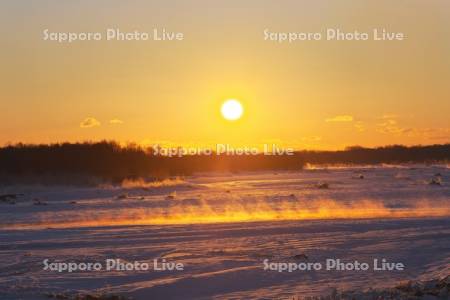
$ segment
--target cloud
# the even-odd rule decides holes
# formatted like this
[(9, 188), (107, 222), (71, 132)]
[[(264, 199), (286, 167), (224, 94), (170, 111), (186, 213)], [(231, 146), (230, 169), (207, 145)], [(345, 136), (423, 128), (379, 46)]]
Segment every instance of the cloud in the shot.
[(338, 115), (331, 118), (328, 118), (324, 121), (329, 122), (352, 122), (354, 118), (350, 115)]
[(433, 140), (440, 140), (448, 142), (450, 138), (450, 128), (421, 128), (407, 127), (401, 126), (397, 120), (393, 119), (383, 119), (383, 122), (376, 124), (377, 128), (376, 129), (377, 132), (385, 134), (390, 134), (398, 136), (403, 136), (417, 138)]
[(80, 127), (83, 128), (90, 128), (98, 126), (102, 125), (101, 124), (98, 120), (92, 117), (87, 117), (80, 123)]
[(302, 137), (301, 140), (303, 142), (317, 142), (322, 140), (322, 137), (320, 136), (311, 136), (307, 137)]
[(397, 119), (398, 117), (398, 115), (396, 114), (384, 114), (381, 116), (377, 118), (383, 120), (390, 119)]
[(392, 119), (387, 119), (387, 120), (381, 123), (377, 124), (377, 131), (381, 133), (388, 134), (402, 134), (407, 133), (412, 131), (412, 129), (410, 128), (404, 128), (399, 126), (397, 121)]
[(354, 125), (355, 129), (359, 132), (361, 132), (365, 131), (365, 126), (363, 122), (359, 121), (357, 121)]
[(450, 141), (450, 128), (414, 128), (406, 132), (409, 136), (416, 136), (432, 140), (442, 140), (446, 142)]
[(125, 122), (119, 119), (115, 118), (108, 121), (110, 122), (108, 123), (113, 124), (122, 124)]

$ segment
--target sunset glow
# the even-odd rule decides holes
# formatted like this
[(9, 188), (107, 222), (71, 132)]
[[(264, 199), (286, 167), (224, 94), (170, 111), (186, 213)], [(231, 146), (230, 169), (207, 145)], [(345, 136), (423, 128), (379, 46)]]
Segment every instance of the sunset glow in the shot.
[[(84, 2), (69, 12), (63, 23), (59, 16), (67, 11), (67, 3), (52, 0), (49, 10), (40, 6), (24, 7), (13, 1), (8, 1), (3, 8), (5, 28), (21, 28), (17, 35), (4, 35), (1, 44), (6, 60), (2, 67), (4, 74), (0, 110), (6, 111), (1, 129), (0, 144), (11, 142), (40, 143), (110, 139), (141, 144), (168, 143), (181, 146), (223, 143), (234, 143), (238, 146), (255, 146), (277, 140), (277, 144), (298, 149), (342, 149), (353, 144), (369, 147), (397, 144), (405, 145), (447, 143), (450, 137), (448, 118), (450, 107), (448, 83), (450, 59), (448, 55), (449, 3), (426, 3), (415, 1), (408, 4), (349, 1), (345, 3), (327, 3), (325, 14), (323, 1), (308, 3), (289, 1), (289, 8), (281, 6), (275, 1), (261, 6), (257, 1), (215, 3), (204, 1), (193, 3), (181, 2), (176, 10), (172, 2), (143, 3), (123, 9), (117, 5), (103, 6), (99, 3)], [(313, 40), (284, 43), (265, 39), (265, 32), (292, 31), (320, 31), (327, 27), (334, 28), (337, 23), (341, 32), (369, 32), (373, 30), (403, 32), (407, 38), (400, 41), (317, 41)], [(106, 37), (108, 28), (119, 20), (124, 24), (137, 24), (119, 27), (122, 32), (137, 30), (152, 35), (155, 24), (160, 24), (157, 38), (165, 35), (166, 41), (75, 41), (71, 43), (44, 40), (46, 28), (50, 32), (100, 32)], [(228, 98), (240, 99), (245, 111), (239, 122), (229, 122), (218, 114), (223, 103)], [(172, 32), (183, 32), (184, 40), (167, 41)], [(20, 18), (9, 17), (19, 13), (28, 15), (23, 25)], [(83, 12), (103, 10), (103, 18)], [(404, 18), (392, 18), (394, 11), (403, 11)], [(246, 27), (230, 19), (245, 20)]]

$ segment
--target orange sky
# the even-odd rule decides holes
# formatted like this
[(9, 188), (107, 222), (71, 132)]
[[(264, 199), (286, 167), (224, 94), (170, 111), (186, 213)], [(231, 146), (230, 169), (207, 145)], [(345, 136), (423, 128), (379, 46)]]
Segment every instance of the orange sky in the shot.
[[(249, 146), (271, 143), (298, 148), (336, 149), (351, 145), (373, 146), (398, 143), (405, 144), (429, 144), (450, 142), (450, 14), (450, 1), (338, 1), (186, 1), (89, 1), (48, 1), (30, 2), (9, 0), (0, 2), (1, 37), (0, 106), (2, 121), (0, 128), (0, 144), (11, 142), (51, 142), (113, 139), (123, 142), (131, 141), (145, 144), (162, 143), (176, 145), (208, 145), (219, 143)], [(181, 41), (95, 41), (60, 43), (43, 40), (43, 29), (55, 32), (104, 32), (108, 27), (149, 32), (156, 28), (182, 32), (185, 38)], [(340, 28), (345, 31), (371, 32), (376, 27), (404, 33), (407, 38), (403, 41), (307, 41), (288, 43), (264, 41), (264, 29), (279, 32), (323, 32), (327, 28)], [(243, 118), (234, 122), (224, 120), (220, 114), (220, 104), (227, 98), (240, 99), (245, 109)]]

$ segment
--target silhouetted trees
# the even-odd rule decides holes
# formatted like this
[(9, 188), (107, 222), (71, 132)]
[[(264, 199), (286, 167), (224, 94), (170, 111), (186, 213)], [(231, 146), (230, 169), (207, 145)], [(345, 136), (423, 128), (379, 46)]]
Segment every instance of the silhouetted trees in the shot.
[(95, 143), (68, 143), (45, 145), (29, 145), (19, 144), (0, 148), (0, 180), (14, 175), (16, 181), (21, 177), (57, 175), (64, 176), (93, 176), (107, 181), (119, 182), (126, 178), (152, 177), (157, 178), (178, 175), (188, 175), (194, 172), (207, 171), (251, 171), (281, 169), (301, 169), (304, 163), (298, 155), (289, 156), (243, 155), (193, 155), (177, 157), (170, 157), (158, 155), (154, 155), (152, 151), (133, 145), (123, 147), (114, 142), (103, 141)]
[(302, 151), (297, 153), (307, 162), (314, 164), (379, 164), (383, 163), (390, 164), (413, 163), (422, 163), (445, 162), (450, 161), (450, 144), (440, 145), (414, 146), (407, 147), (400, 145), (394, 145), (375, 148), (366, 148), (358, 146), (349, 147), (341, 151)]
[(21, 178), (42, 178), (50, 176), (57, 178), (65, 178), (68, 183), (77, 175), (79, 179), (88, 176), (94, 177), (104, 181), (119, 182), (126, 178), (134, 178), (145, 177), (160, 178), (178, 175), (188, 175), (195, 172), (218, 171), (232, 171), (293, 170), (302, 169), (305, 163), (320, 164), (368, 164), (391, 163), (429, 163), (439, 161), (450, 161), (450, 144), (442, 145), (420, 146), (407, 147), (398, 145), (375, 148), (352, 147), (341, 151), (298, 151), (294, 155), (270, 156), (261, 154), (257, 155), (190, 155), (178, 157), (169, 157), (153, 154), (152, 150), (133, 145), (123, 147), (114, 142), (103, 141), (94, 143), (67, 143), (44, 145), (33, 145), (19, 144), (7, 146), (0, 148), (0, 183), (19, 183)]

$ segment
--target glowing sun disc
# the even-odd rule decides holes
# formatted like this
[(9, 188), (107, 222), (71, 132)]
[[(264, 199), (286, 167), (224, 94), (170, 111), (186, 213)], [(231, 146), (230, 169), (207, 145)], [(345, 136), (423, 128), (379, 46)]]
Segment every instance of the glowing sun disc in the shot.
[(232, 99), (228, 99), (230, 100), (227, 100), (223, 103), (221, 108), (221, 112), (224, 118), (231, 121), (239, 119), (242, 116), (243, 112), (243, 108), (241, 104), (238, 100)]

